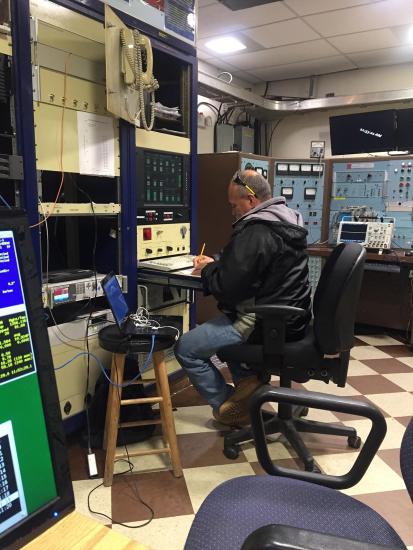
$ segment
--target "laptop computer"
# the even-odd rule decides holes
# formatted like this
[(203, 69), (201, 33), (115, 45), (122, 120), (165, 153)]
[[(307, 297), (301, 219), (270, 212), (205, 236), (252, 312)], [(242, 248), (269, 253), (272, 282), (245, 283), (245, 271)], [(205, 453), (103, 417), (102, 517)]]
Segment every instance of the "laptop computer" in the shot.
[(112, 312), (117, 325), (122, 334), (127, 335), (132, 335), (136, 336), (143, 335), (176, 336), (182, 328), (177, 327), (177, 319), (179, 325), (179, 317), (171, 316), (160, 316), (152, 315), (148, 318), (154, 325), (159, 324), (159, 328), (150, 325), (146, 326), (137, 325), (131, 317), (131, 313), (127, 304), (116, 276), (114, 273), (108, 273), (101, 282), (101, 286)]

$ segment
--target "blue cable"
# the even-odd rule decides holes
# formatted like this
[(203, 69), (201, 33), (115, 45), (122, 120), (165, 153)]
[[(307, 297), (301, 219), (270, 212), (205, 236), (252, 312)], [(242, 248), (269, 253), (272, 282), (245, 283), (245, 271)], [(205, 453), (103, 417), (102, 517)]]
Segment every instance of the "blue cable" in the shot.
[(155, 335), (151, 335), (151, 348), (148, 355), (146, 359), (142, 370), (139, 370), (137, 375), (126, 383), (124, 384), (118, 384), (112, 380), (107, 374), (105, 369), (100, 359), (94, 354), (90, 352), (81, 352), (77, 354), (69, 360), (62, 365), (53, 369), (56, 371), (63, 368), (72, 362), (79, 357), (84, 355), (88, 355), (94, 359), (97, 363), (106, 379), (107, 379), (109, 383), (117, 387), (122, 388), (126, 387), (130, 385), (140, 377), (148, 368), (150, 359), (151, 359), (154, 347), (155, 341)]

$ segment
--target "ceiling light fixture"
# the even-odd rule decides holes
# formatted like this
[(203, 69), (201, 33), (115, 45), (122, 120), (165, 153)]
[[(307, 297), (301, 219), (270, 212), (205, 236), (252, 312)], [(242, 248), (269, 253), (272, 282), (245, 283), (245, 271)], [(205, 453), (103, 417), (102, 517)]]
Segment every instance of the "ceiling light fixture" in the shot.
[(246, 46), (235, 37), (228, 36), (214, 39), (209, 41), (205, 44), (207, 48), (217, 53), (222, 54), (227, 54), (236, 52), (242, 50), (246, 49)]

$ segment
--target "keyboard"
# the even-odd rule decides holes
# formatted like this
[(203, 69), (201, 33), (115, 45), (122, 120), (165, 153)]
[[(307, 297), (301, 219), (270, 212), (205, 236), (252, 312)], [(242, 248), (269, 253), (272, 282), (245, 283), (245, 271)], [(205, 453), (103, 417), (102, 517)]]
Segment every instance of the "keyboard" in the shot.
[(194, 255), (182, 255), (180, 256), (173, 256), (164, 258), (160, 258), (148, 260), (141, 260), (138, 267), (164, 271), (177, 271), (193, 267), (193, 261), (195, 257)]

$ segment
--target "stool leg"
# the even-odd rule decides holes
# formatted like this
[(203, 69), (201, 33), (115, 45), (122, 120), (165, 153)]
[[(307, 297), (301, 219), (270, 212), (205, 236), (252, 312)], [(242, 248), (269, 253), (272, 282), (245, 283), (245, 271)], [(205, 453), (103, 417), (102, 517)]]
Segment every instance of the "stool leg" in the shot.
[(159, 382), (161, 393), (163, 400), (160, 404), (161, 410), (163, 409), (163, 426), (168, 440), (173, 471), (175, 477), (180, 477), (183, 475), (180, 457), (175, 428), (170, 393), (169, 385), (163, 351), (153, 353), (153, 360), (155, 368), (156, 377)]
[[(159, 409), (162, 429), (162, 439), (165, 446), (169, 445), (168, 444), (168, 440), (166, 435), (165, 430), (166, 423), (164, 413), (164, 403), (160, 401), (159, 405)], [(159, 381), (158, 370), (156, 367), (154, 369), (156, 382), (157, 392), (158, 397), (162, 397), (162, 391), (161, 386)]]
[[(120, 400), (122, 389), (110, 383), (109, 390), (105, 426), (105, 430), (104, 445), (106, 449), (104, 480), (104, 486), (111, 486), (113, 481), (114, 459), (116, 451), (116, 447), (120, 410)], [(111, 376), (111, 380), (118, 384), (122, 384), (123, 380), (125, 359), (125, 355), (114, 353), (112, 357)]]

